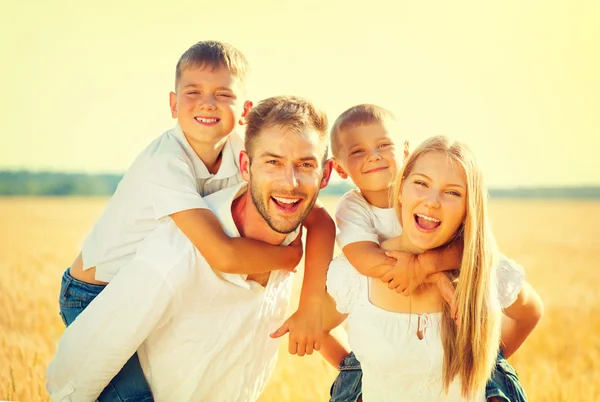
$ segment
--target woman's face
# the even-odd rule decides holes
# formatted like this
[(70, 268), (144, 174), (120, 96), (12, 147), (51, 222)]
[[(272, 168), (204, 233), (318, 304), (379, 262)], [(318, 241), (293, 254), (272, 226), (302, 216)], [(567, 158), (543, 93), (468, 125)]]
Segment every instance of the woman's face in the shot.
[(402, 207), (401, 217), (404, 234), (408, 236), (408, 240), (417, 248), (424, 251), (438, 247), (450, 241), (465, 220), (466, 212), (467, 182), (463, 169), (459, 164), (442, 152), (428, 152), (419, 157), (409, 175), (404, 178), (399, 199)]

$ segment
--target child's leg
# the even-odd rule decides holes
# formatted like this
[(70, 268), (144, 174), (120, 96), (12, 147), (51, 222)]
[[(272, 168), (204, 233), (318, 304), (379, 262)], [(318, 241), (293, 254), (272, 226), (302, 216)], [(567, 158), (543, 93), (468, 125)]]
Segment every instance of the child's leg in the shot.
[[(124, 402), (131, 401), (152, 402), (153, 398), (151, 392), (144, 375), (136, 352), (127, 362), (121, 370), (111, 381), (99, 397), (98, 402)], [(70, 274), (70, 270), (68, 268), (62, 278), (61, 288), (59, 300), (60, 310), (61, 317), (66, 326), (70, 325), (76, 318), (106, 286), (86, 283), (73, 278)]]
[(353, 352), (352, 352), (343, 359), (338, 368), (339, 368), (340, 372), (336, 378), (330, 390), (330, 402), (360, 402), (362, 399), (362, 372), (360, 363), (355, 357)]
[(488, 401), (501, 402), (527, 402), (527, 398), (524, 390), (520, 383), (516, 372), (512, 366), (508, 363), (504, 357), (503, 351), (500, 349), (497, 359), (495, 368), (489, 381), (486, 386), (486, 398)]

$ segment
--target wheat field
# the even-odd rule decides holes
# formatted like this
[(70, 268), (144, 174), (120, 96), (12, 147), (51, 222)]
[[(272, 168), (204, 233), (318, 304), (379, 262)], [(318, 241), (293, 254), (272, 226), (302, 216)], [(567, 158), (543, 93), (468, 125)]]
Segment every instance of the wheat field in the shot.
[[(531, 401), (600, 401), (600, 229), (600, 202), (517, 200), (491, 200), (491, 212), (495, 233), (502, 251), (525, 267), (529, 282), (538, 290), (545, 304), (545, 315), (539, 327), (510, 361), (515, 366)], [(44, 371), (54, 353), (63, 325), (58, 313), (57, 297), (62, 273), (78, 252), (79, 245), (106, 203), (106, 198), (0, 198), (0, 400), (19, 401), (48, 401), (44, 386)], [(330, 385), (336, 373), (318, 354), (301, 358), (287, 354), (287, 336), (281, 343), (278, 365), (260, 402), (326, 401)], [(296, 305), (301, 274), (299, 270), (291, 309)], [(336, 197), (325, 200), (330, 210), (336, 205)]]

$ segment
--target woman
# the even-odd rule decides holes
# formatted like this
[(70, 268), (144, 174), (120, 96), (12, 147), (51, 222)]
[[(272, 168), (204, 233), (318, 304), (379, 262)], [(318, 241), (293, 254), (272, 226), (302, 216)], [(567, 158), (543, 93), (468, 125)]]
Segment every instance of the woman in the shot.
[[(409, 298), (390, 292), (385, 283), (362, 276), (343, 260), (334, 260), (328, 274), (328, 290), (337, 304), (337, 310), (348, 315), (348, 340), (362, 366), (363, 374), (362, 390), (364, 401), (433, 400), (461, 401), (466, 400), (485, 401), (485, 385), (491, 374), (499, 348), (501, 312), (497, 294), (495, 268), (496, 248), (487, 217), (486, 191), (481, 172), (471, 152), (462, 143), (453, 143), (443, 137), (434, 137), (421, 144), (409, 157), (397, 180), (393, 195), (396, 211), (403, 228), (402, 235), (384, 242), (382, 248), (420, 253), (449, 243), (454, 240), (462, 241), (464, 249), (462, 267), (451, 275), (456, 284), (455, 302), (456, 310), (454, 315), (441, 296), (437, 286), (423, 286)], [(338, 325), (345, 317), (330, 306), (325, 311), (326, 330)]]

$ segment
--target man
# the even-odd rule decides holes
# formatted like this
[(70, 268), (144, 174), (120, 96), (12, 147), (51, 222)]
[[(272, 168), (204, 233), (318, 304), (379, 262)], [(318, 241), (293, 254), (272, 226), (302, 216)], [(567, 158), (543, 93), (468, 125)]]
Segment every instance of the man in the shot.
[[(275, 268), (270, 273), (251, 275), (227, 274), (214, 271), (172, 221), (167, 218), (141, 245), (134, 260), (121, 270), (109, 285), (66, 330), (61, 339), (56, 356), (47, 371), (47, 388), (54, 401), (87, 401), (95, 399), (133, 353), (137, 350), (141, 364), (156, 401), (255, 401), (261, 393), (275, 365), (278, 343), (268, 336), (282, 324), (291, 294), (292, 279), (289, 272)], [(249, 113), (245, 149), (240, 155), (240, 168), (245, 182), (205, 197), (206, 201), (229, 235), (253, 238), (273, 244), (289, 244), (299, 233), (299, 226), (316, 201), (319, 190), (327, 185), (332, 166), (327, 159), (327, 117), (306, 100), (292, 97), (274, 97), (260, 103)]]

